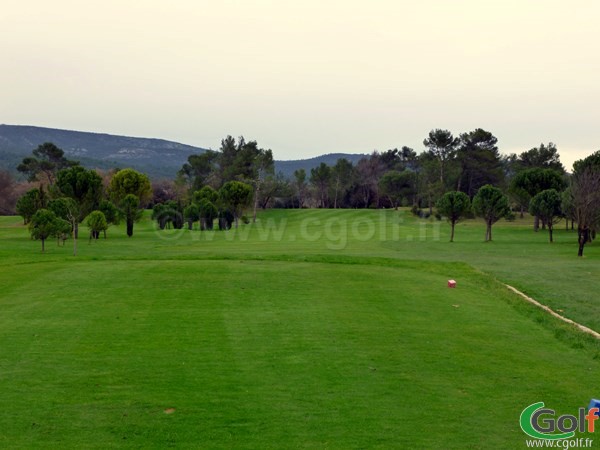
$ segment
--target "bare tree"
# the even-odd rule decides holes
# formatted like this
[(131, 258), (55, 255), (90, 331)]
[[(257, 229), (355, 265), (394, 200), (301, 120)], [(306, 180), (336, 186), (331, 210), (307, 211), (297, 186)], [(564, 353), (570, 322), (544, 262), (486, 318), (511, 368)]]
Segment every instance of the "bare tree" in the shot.
[(379, 153), (374, 152), (368, 157), (362, 158), (357, 164), (356, 168), (357, 172), (357, 180), (360, 187), (362, 196), (364, 201), (364, 207), (368, 208), (372, 202), (373, 202), (378, 209), (379, 205), (379, 178), (385, 173), (386, 167), (382, 162)]
[(318, 207), (325, 208), (329, 207), (329, 202), (328, 193), (331, 181), (331, 169), (326, 163), (322, 162), (319, 166), (311, 169), (310, 182), (314, 187), (317, 191), (320, 203)]
[(303, 208), (306, 198), (308, 191), (308, 186), (306, 180), (306, 172), (304, 168), (301, 168), (294, 171), (294, 181), (293, 181), (298, 203), (298, 208)]
[(15, 194), (15, 184), (14, 180), (12, 176), (9, 172), (5, 171), (0, 171), (0, 215), (7, 215), (14, 214), (15, 210), (15, 206), (17, 198)]
[(574, 218), (578, 225), (578, 241), (579, 245), (578, 256), (583, 256), (584, 247), (586, 243), (591, 241), (592, 236), (600, 222), (600, 167), (594, 166), (589, 166), (573, 174), (571, 187), (572, 205), (574, 213)]
[(154, 180), (151, 182), (152, 188), (152, 204), (164, 203), (168, 201), (176, 201), (180, 198), (178, 189), (175, 182), (173, 180), (165, 179), (158, 180)]

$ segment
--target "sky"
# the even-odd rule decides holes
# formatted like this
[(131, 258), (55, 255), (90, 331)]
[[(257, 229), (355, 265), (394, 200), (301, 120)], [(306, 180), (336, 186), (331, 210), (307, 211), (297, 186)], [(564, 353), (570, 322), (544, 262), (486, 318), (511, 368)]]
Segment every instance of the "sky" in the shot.
[(600, 2), (593, 0), (501, 0), (340, 1), (232, 0), (100, 0), (2, 0), (0, 11), (0, 124), (29, 125), (134, 136), (163, 138), (206, 148), (219, 148), (221, 138), (231, 135), (257, 141), (260, 147), (273, 149), (275, 159), (302, 159), (325, 153), (369, 153), (407, 145), (422, 152), (424, 139), (433, 128), (450, 129), (455, 135), (481, 127), (497, 136), (501, 153), (523, 152), (542, 143), (555, 142), (568, 169), (573, 161), (600, 149)]

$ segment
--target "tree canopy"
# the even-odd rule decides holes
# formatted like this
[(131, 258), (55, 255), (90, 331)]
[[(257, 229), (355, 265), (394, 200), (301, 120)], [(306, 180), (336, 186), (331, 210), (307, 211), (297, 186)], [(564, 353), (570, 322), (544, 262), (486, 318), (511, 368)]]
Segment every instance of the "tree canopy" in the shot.
[(108, 228), (108, 224), (105, 216), (103, 212), (98, 210), (95, 210), (90, 213), (86, 220), (86, 223), (90, 231), (90, 239), (97, 240), (101, 231), (104, 232)]
[(407, 201), (414, 194), (414, 182), (415, 176), (414, 172), (407, 170), (399, 171), (393, 170), (385, 173), (381, 178), (379, 182), (379, 186), (381, 194), (387, 197), (392, 207), (396, 208), (401, 205), (403, 198)]
[(70, 211), (75, 214), (75, 238), (78, 233), (77, 225), (92, 211), (98, 208), (103, 195), (102, 178), (95, 171), (86, 169), (80, 166), (76, 166), (59, 171), (57, 175), (56, 186), (63, 196), (73, 199), (78, 208), (72, 208)]
[(109, 193), (112, 200), (117, 206), (129, 195), (133, 195), (137, 198), (140, 205), (145, 205), (151, 197), (152, 193), (152, 188), (148, 177), (144, 174), (132, 169), (123, 169), (114, 174), (109, 185)]
[(467, 194), (457, 191), (446, 192), (436, 203), (436, 207), (439, 213), (447, 218), (451, 225), (451, 235), (450, 242), (453, 242), (454, 238), (455, 224), (469, 213), (471, 209), (471, 203)]
[(520, 154), (517, 160), (517, 163), (521, 169), (539, 168), (546, 169), (551, 169), (563, 174), (565, 171), (563, 164), (560, 162), (560, 158), (557, 147), (554, 143), (550, 142), (546, 147), (543, 143), (538, 147), (533, 148)]
[(230, 208), (233, 214), (236, 228), (237, 228), (239, 220), (243, 212), (243, 209), (248, 206), (252, 197), (252, 187), (244, 183), (236, 181), (229, 181), (223, 185), (219, 192), (222, 201), (226, 207)]
[(480, 128), (471, 132), (460, 134), (460, 142), (456, 153), (456, 157), (459, 167), (457, 187), (459, 191), (464, 187), (464, 191), (470, 198), (474, 196), (478, 189), (485, 184), (499, 185), (503, 180), (504, 174), (501, 160), (497, 145), (497, 138), (491, 133)]
[(546, 225), (548, 229), (550, 242), (553, 242), (553, 225), (561, 218), (562, 214), (561, 205), (562, 201), (561, 196), (556, 189), (547, 189), (535, 195), (530, 202), (529, 210), (531, 214), (541, 219)]
[(204, 186), (199, 190), (194, 192), (193, 197), (193, 202), (199, 203), (203, 200), (206, 200), (214, 204), (218, 201), (219, 197), (219, 193), (214, 189), (210, 186)]
[[(22, 162), (17, 168), (18, 171), (26, 175), (29, 181), (44, 181), (52, 184), (55, 180), (55, 176), (58, 171), (62, 169), (74, 166), (80, 163), (68, 160), (64, 155), (64, 151), (51, 142), (45, 142), (32, 151), (32, 156), (24, 158)], [(40, 175), (44, 175), (44, 180), (38, 180)]]
[(16, 210), (19, 215), (22, 216), (24, 220), (24, 224), (28, 224), (35, 213), (40, 209), (45, 207), (47, 202), (43, 187), (35, 188), (28, 191), (16, 201)]
[(320, 207), (325, 208), (329, 206), (329, 189), (331, 173), (331, 168), (327, 164), (321, 163), (318, 167), (311, 169), (310, 182), (314, 186), (318, 193), (319, 203)]
[(428, 137), (423, 141), (423, 145), (427, 147), (431, 155), (438, 160), (439, 165), (440, 183), (444, 184), (445, 169), (448, 161), (452, 159), (455, 155), (456, 149), (460, 141), (459, 138), (455, 138), (449, 130), (435, 129), (430, 131)]
[[(524, 210), (529, 208), (529, 204), (532, 198), (537, 194), (548, 189), (554, 189), (560, 192), (566, 188), (566, 181), (562, 173), (550, 168), (546, 168), (534, 167), (536, 168), (526, 169), (519, 172), (512, 178), (509, 189), (511, 196), (517, 203), (521, 210), (521, 215)], [(534, 227), (537, 231), (537, 219)]]
[(47, 238), (56, 235), (57, 232), (62, 230), (66, 227), (63, 225), (67, 222), (55, 216), (55, 213), (47, 209), (40, 209), (33, 215), (29, 224), (29, 229), (32, 239), (41, 240), (43, 253), (45, 250), (45, 242)]
[(479, 189), (473, 200), (473, 210), (476, 215), (484, 220), (486, 224), (486, 232), (485, 241), (492, 241), (492, 225), (500, 219), (506, 216), (510, 211), (508, 199), (502, 192), (500, 189), (490, 185), (485, 185)]

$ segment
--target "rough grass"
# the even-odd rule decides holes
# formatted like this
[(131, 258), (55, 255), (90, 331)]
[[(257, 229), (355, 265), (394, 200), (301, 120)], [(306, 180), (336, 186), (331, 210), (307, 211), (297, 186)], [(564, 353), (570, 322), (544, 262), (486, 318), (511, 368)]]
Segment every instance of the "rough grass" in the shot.
[[(130, 240), (121, 228), (109, 229), (109, 238), (90, 244), (80, 239), (78, 258), (72, 258), (70, 243), (64, 248), (50, 242), (44, 255), (38, 242), (31, 242), (16, 218), (0, 218), (0, 397), (5, 408), (0, 417), (0, 448), (62, 447), (67, 448), (147, 447), (248, 448), (518, 448), (526, 438), (517, 425), (521, 409), (538, 400), (560, 413), (573, 413), (597, 394), (594, 381), (600, 367), (598, 343), (535, 309), (501, 286), (494, 277), (515, 285), (544, 302), (564, 303), (569, 313), (584, 310), (588, 324), (599, 320), (593, 301), (594, 276), (583, 287), (571, 275), (583, 269), (598, 271), (597, 250), (591, 245), (587, 258), (578, 261), (572, 234), (557, 233), (557, 244), (549, 245), (523, 221), (495, 228), (495, 243), (482, 243), (483, 227), (472, 221), (457, 229), (456, 244), (447, 243), (447, 225), (419, 221), (392, 211), (270, 211), (260, 216), (259, 225), (229, 232), (155, 231), (150, 221), (139, 224)], [(560, 280), (546, 280), (540, 266), (549, 266)], [(458, 280), (458, 289), (445, 288), (447, 278)], [(571, 297), (572, 288), (582, 294)]]

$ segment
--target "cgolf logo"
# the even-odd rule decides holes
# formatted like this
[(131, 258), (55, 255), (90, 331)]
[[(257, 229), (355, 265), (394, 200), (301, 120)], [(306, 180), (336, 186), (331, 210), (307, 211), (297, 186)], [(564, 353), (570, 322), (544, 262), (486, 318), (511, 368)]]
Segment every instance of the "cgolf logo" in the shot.
[(590, 407), (586, 414), (586, 408), (579, 408), (577, 416), (566, 414), (555, 418), (555, 411), (545, 407), (544, 402), (537, 402), (526, 407), (522, 412), (520, 416), (520, 426), (524, 433), (534, 438), (539, 439), (551, 440), (570, 439), (575, 435), (575, 431), (594, 433), (594, 422), (600, 417), (598, 416), (600, 409), (597, 407)]

